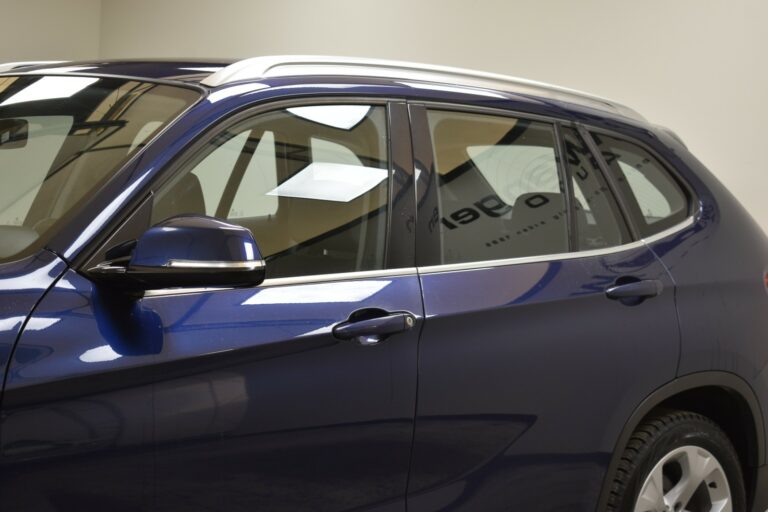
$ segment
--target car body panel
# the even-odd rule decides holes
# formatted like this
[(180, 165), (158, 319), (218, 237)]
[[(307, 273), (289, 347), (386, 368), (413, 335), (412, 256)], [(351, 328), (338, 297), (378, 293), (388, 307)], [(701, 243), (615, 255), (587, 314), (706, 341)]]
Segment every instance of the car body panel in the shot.
[[(204, 88), (196, 84), (227, 61), (131, 61), (67, 63), (29, 68), (30, 72), (139, 77), (199, 89), (201, 98), (118, 171), (34, 257), (0, 266), (1, 313), (0, 366), (7, 361), (0, 443), (3, 507), (12, 510), (67, 510), (87, 504), (112, 510), (168, 510), (219, 506), (224, 499), (234, 510), (251, 508), (404, 511), (408, 484), (408, 510), (477, 509), (595, 510), (632, 414), (649, 406), (659, 388), (707, 372), (729, 372), (750, 386), (764, 411), (768, 405), (768, 324), (765, 320), (768, 242), (760, 229), (726, 189), (669, 132), (614, 112), (525, 93), (408, 80), (323, 76), (270, 78)], [(456, 270), (412, 272), (268, 285), (259, 288), (150, 295), (132, 302), (94, 286), (83, 267), (126, 222), (145, 208), (182, 155), (235, 115), (309, 98), (371, 98), (390, 102), (395, 175), (393, 221), (398, 234), (389, 268), (417, 267), (433, 213), (427, 197), (433, 184), (418, 132), (409, 133), (405, 104), (424, 102), (515, 112), (622, 133), (651, 147), (678, 171), (698, 197), (692, 224), (647, 244), (597, 255)], [(409, 311), (417, 317), (417, 328), (370, 348), (334, 340), (327, 328), (346, 319), (357, 306)], [(602, 292), (617, 276), (629, 274), (663, 281), (663, 294), (634, 307), (608, 301)], [(324, 303), (266, 299), (282, 295), (337, 297)], [(765, 492), (754, 504), (756, 512), (768, 508)], [(202, 486), (212, 487), (205, 504), (197, 501)], [(754, 478), (768, 485), (764, 468)], [(765, 462), (765, 451), (755, 456), (755, 465)], [(240, 484), (250, 492), (235, 500)], [(765, 435), (762, 416), (753, 421)], [(414, 168), (420, 187), (411, 189)]]
[[(12, 355), (20, 332), (27, 322), (28, 317), (40, 299), (66, 268), (65, 262), (49, 251), (40, 251), (39, 253), (21, 260), (0, 265), (0, 295), (4, 300), (0, 301), (0, 356), (0, 368), (2, 375), (6, 375), (9, 361)], [(43, 328), (43, 324), (29, 325), (28, 329)]]
[[(650, 251), (642, 248), (608, 256), (505, 266), (457, 272), (422, 274), (426, 320), (419, 351), (419, 398), (409, 503), (409, 510), (504, 510), (510, 502), (519, 503), (522, 509), (551, 510), (593, 510), (615, 437), (634, 407), (660, 383), (674, 379), (679, 348), (679, 339), (674, 303), (674, 284)], [(604, 292), (620, 275), (662, 280), (665, 288), (661, 295), (634, 307), (608, 300)], [(458, 297), (449, 290), (468, 290)]]
[[(49, 320), (47, 328), (27, 330), (17, 350), (6, 389), (2, 438), (3, 463), (11, 477), (3, 480), (2, 505), (14, 510), (60, 510), (90, 503), (118, 510), (176, 510), (181, 502), (202, 505), (191, 480), (206, 486), (208, 508), (227, 499), (231, 510), (251, 510), (254, 506), (290, 510), (336, 510), (391, 503), (385, 510), (402, 510), (410, 452), (416, 388), (416, 351), (419, 328), (383, 341), (380, 347), (366, 347), (335, 339), (329, 329), (363, 306), (408, 311), (421, 318), (421, 302), (416, 275), (148, 297), (135, 302), (94, 287), (84, 278), (70, 270), (40, 304), (30, 321), (34, 325)], [(251, 491), (232, 501), (231, 485), (241, 485)]]

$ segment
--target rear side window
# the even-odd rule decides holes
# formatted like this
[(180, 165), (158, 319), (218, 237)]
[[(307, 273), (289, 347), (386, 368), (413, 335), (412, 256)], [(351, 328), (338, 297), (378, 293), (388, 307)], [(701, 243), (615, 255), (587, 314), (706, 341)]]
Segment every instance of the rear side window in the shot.
[(214, 137), (156, 197), (153, 209), (153, 223), (183, 213), (205, 214), (221, 218), (250, 229), (266, 261), (268, 278), (384, 269), (389, 179), (388, 145), (386, 108), (382, 106), (360, 105), (315, 105), (268, 112), (242, 122)]
[(642, 236), (650, 236), (685, 220), (689, 213), (689, 200), (682, 188), (662, 163), (642, 147), (627, 141), (602, 134), (593, 134), (594, 139), (626, 199), (626, 203)]
[(551, 124), (512, 117), (436, 110), (427, 110), (438, 182), (438, 207), (440, 218), (441, 264), (492, 260), (568, 252), (568, 228), (565, 196), (557, 163), (554, 129)]

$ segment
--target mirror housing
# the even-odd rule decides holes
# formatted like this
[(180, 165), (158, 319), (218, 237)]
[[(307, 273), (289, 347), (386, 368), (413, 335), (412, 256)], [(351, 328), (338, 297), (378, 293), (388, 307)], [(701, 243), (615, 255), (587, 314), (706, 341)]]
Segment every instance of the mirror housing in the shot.
[(88, 270), (87, 275), (98, 283), (106, 283), (130, 290), (146, 290), (177, 287), (254, 286), (262, 282), (265, 275), (265, 263), (251, 233), (248, 229), (211, 217), (198, 215), (179, 215), (161, 222), (147, 230), (138, 240), (120, 245), (108, 251), (108, 260)]

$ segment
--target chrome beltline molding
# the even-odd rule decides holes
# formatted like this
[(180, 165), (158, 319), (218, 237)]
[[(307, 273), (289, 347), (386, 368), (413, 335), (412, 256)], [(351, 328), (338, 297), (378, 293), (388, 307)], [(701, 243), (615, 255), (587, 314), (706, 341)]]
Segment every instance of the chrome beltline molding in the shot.
[[(367, 271), (302, 276), (268, 279), (264, 281), (255, 288), (260, 288), (306, 284), (317, 284), (330, 282), (385, 278), (392, 277), (413, 276), (417, 275), (417, 270), (414, 266), (408, 268), (390, 269)], [(235, 288), (229, 287), (199, 287), (197, 288), (175, 288), (152, 290), (146, 291), (144, 297), (147, 298), (163, 296), (187, 294), (204, 293), (213, 291), (230, 290)]]
[(600, 249), (536, 256), (474, 262), (417, 267), (420, 274), (430, 274), (434, 273), (473, 270), (484, 268), (534, 263), (542, 263), (560, 260), (575, 259), (608, 255), (643, 247), (685, 229), (694, 224), (694, 218), (690, 217), (684, 221), (654, 235), (626, 244)]
[[(693, 216), (680, 223), (656, 234), (628, 244), (601, 249), (547, 255), (476, 262), (392, 269), (302, 276), (268, 279), (256, 288), (320, 283), (340, 281), (385, 278), (449, 272), (473, 270), (485, 268), (554, 261), (559, 260), (593, 257), (614, 254), (629, 250), (645, 247), (649, 244), (679, 232), (693, 225), (695, 221)], [(145, 298), (174, 295), (202, 293), (231, 289), (233, 288), (209, 287), (207, 288), (182, 288), (150, 290), (145, 293)]]

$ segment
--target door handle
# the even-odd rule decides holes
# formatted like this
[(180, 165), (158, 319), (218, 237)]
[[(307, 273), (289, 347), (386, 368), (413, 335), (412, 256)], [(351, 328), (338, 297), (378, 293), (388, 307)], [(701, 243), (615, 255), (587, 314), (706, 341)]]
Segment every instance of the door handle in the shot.
[[(412, 328), (415, 324), (415, 317), (407, 312), (396, 312), (390, 313), (380, 310), (362, 310), (353, 314), (348, 321), (337, 324), (331, 331), (336, 338), (343, 340), (355, 340), (362, 345), (367, 346), (375, 345), (390, 335), (406, 331)], [(375, 314), (379, 316), (370, 317)]]
[(651, 279), (649, 280), (633, 280), (629, 282), (620, 282), (606, 289), (605, 293), (608, 298), (613, 300), (617, 300), (627, 305), (635, 305), (640, 303), (646, 299), (657, 296), (663, 291), (663, 285), (659, 280)]

